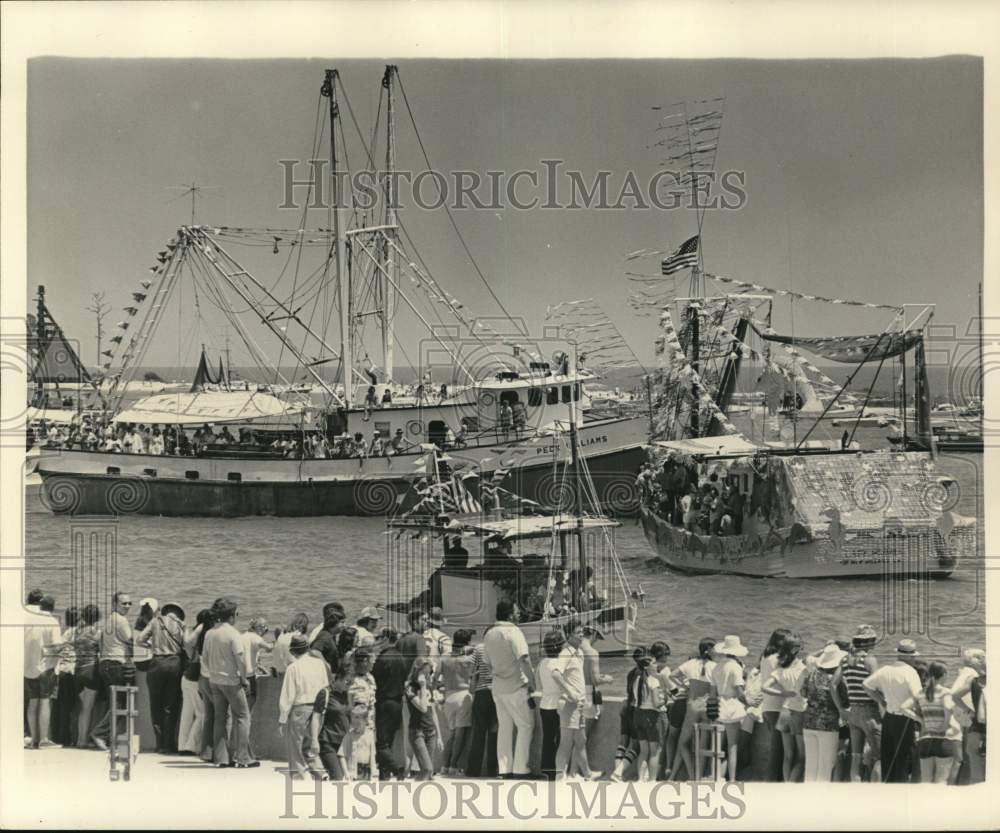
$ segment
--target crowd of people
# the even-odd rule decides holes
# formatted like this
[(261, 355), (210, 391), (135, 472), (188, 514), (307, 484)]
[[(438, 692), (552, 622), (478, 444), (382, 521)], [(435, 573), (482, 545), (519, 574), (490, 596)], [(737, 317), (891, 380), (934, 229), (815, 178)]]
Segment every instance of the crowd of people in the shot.
[(643, 504), (654, 508), (668, 522), (689, 531), (705, 535), (723, 535), (742, 534), (746, 509), (746, 497), (735, 482), (721, 478), (714, 472), (700, 479), (696, 465), (669, 458), (658, 467), (648, 462), (644, 463), (638, 476), (638, 485)]
[(635, 649), (626, 679), (614, 765), (607, 774), (593, 770), (589, 761), (603, 699), (614, 680), (600, 671), (599, 629), (574, 619), (544, 635), (540, 661), (534, 665), (514, 601), (499, 600), (495, 620), (481, 636), (465, 628), (446, 635), (441, 608), (411, 608), (405, 634), (381, 625), (380, 608), (364, 607), (351, 625), (341, 602), (326, 603), (315, 627), (304, 612), (273, 632), (263, 618), (252, 618), (241, 632), (238, 603), (224, 596), (189, 620), (180, 604), (143, 599), (133, 621), (131, 595), (117, 591), (106, 614), (93, 604), (66, 609), (63, 627), (55, 616), (55, 600), (38, 589), (28, 594), (24, 660), (26, 749), (57, 745), (106, 749), (110, 736), (109, 687), (134, 683), (136, 672), (144, 671), (156, 752), (196, 756), (218, 767), (252, 768), (259, 765), (249, 739), (260, 676), (280, 679), (277, 720), (291, 777), (341, 780), (447, 776), (531, 778), (529, 760), (538, 709), (542, 776), (549, 779), (686, 780), (706, 776), (710, 761), (695, 748), (717, 736), (724, 776), (734, 781), (747, 763), (749, 738), (757, 722), (767, 726), (768, 780), (818, 782), (833, 780), (944, 783), (984, 780), (986, 729), (986, 659), (983, 650), (968, 649), (953, 674), (940, 662), (923, 662), (913, 640), (900, 640), (892, 660), (882, 665), (875, 658), (876, 632), (863, 624), (850, 640), (832, 640), (807, 655), (798, 635), (784, 628), (774, 631), (755, 664), (738, 635), (702, 639), (695, 654), (671, 669), (671, 647), (663, 640)]
[[(51, 448), (160, 456), (202, 456), (209, 452), (240, 451), (268, 452), (295, 459), (361, 458), (391, 456), (403, 453), (419, 445), (407, 439), (402, 428), (398, 428), (391, 435), (375, 428), (367, 440), (362, 432), (346, 433), (331, 437), (319, 429), (278, 435), (266, 434), (244, 427), (231, 431), (225, 424), (218, 431), (212, 423), (192, 428), (174, 425), (114, 423), (84, 415), (81, 420), (66, 425), (50, 424), (43, 420), (30, 430), (28, 445)], [(462, 447), (465, 443), (465, 430), (456, 434), (449, 429), (442, 443), (442, 447)]]

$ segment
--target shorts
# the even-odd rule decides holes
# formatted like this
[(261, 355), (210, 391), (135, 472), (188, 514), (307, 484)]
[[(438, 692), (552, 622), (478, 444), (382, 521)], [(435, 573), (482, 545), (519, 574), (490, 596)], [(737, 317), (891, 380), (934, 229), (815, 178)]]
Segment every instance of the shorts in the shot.
[(779, 732), (796, 736), (803, 736), (803, 726), (804, 712), (793, 711), (787, 709), (783, 709), (780, 714), (777, 722), (776, 727)]
[(745, 706), (738, 698), (732, 697), (719, 697), (719, 712), (718, 721), (722, 723), (736, 723), (741, 722), (746, 715), (746, 710)]
[(409, 727), (408, 735), (411, 746), (414, 744), (418, 737), (423, 737), (426, 745), (430, 746), (436, 737), (437, 732), (433, 725), (426, 725), (418, 723)]
[(701, 722), (705, 720), (708, 706), (708, 695), (705, 695), (688, 699), (686, 721), (692, 723)]
[(954, 758), (959, 756), (959, 745), (958, 741), (941, 738), (924, 738), (917, 741), (917, 750), (920, 759), (935, 758)]
[(656, 710), (639, 708), (634, 711), (633, 716), (633, 737), (641, 741), (656, 742), (660, 742), (659, 727), (659, 718), (660, 712)]
[(676, 729), (681, 729), (688, 707), (688, 702), (687, 698), (676, 700), (669, 706), (668, 716), (669, 726)]
[(84, 690), (100, 691), (100, 677), (97, 662), (81, 665), (77, 665), (74, 673), (76, 692), (78, 694)]
[(453, 731), (458, 729), (472, 727), (472, 696), (467, 689), (452, 691), (446, 697), (442, 709), (444, 720), (449, 729)]
[(25, 687), (27, 699), (50, 699), (55, 697), (56, 691), (56, 676), (53, 668), (44, 671), (36, 678), (25, 678), (26, 687)]
[(560, 705), (558, 710), (561, 730), (570, 729), (578, 729), (583, 728), (583, 709), (575, 702), (565, 702)]
[[(847, 712), (846, 719), (847, 726), (851, 729), (862, 732), (867, 742), (869, 756), (873, 758), (880, 754), (881, 736), (881, 718), (879, 708), (875, 701), (851, 703)], [(854, 750), (859, 753), (863, 750)]]
[(599, 705), (593, 703), (593, 692), (594, 690), (592, 686), (586, 686), (585, 696), (587, 700), (587, 703), (583, 710), (583, 716), (584, 720), (593, 720), (598, 719), (601, 710)]
[(633, 714), (635, 710), (633, 706), (629, 705), (623, 705), (620, 714), (620, 735), (629, 737), (633, 737)]

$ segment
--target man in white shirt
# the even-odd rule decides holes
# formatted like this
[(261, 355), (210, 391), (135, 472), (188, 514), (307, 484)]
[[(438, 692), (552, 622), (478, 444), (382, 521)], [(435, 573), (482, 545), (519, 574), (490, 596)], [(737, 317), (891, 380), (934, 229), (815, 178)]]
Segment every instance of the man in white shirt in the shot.
[(263, 637), (268, 629), (267, 621), (262, 617), (255, 617), (250, 619), (247, 630), (241, 634), (246, 665), (246, 670), (249, 687), (247, 694), (248, 707), (252, 711), (257, 696), (257, 684), (256, 679), (258, 675), (266, 675), (259, 667), (259, 656), (262, 649), (270, 645)]
[(25, 696), (27, 700), (27, 717), (30, 735), (30, 744), (26, 740), (26, 746), (35, 749), (55, 746), (50, 737), (51, 704), (56, 691), (55, 667), (62, 642), (60, 625), (57, 618), (50, 612), (54, 609), (54, 600), (49, 596), (44, 596), (33, 603), (41, 591), (32, 591), (25, 606), (29, 613), (30, 624), (24, 629), (24, 666)]
[[(127, 618), (132, 608), (132, 602), (128, 593), (117, 591), (112, 598), (113, 609), (101, 631), (99, 671), (103, 691), (110, 697), (110, 687), (134, 684), (132, 674), (134, 670), (134, 651), (133, 632)], [(110, 722), (111, 714), (109, 708), (98, 725), (92, 730), (91, 739), (100, 749), (107, 749), (107, 744), (110, 738)], [(126, 722), (124, 716), (118, 718), (116, 729), (116, 736), (124, 735)]]
[(439, 668), (441, 658), (452, 654), (452, 639), (445, 632), (440, 629), (439, 625), (443, 623), (443, 610), (439, 607), (434, 607), (430, 610), (429, 617), (430, 624), (424, 632), (424, 638), (427, 645), (428, 654), (433, 664), (435, 671)]
[(580, 775), (589, 780), (592, 776), (587, 759), (584, 725), (584, 711), (587, 704), (584, 666), (585, 658), (581, 646), (584, 639), (583, 625), (578, 620), (572, 620), (565, 625), (567, 642), (552, 669), (553, 679), (562, 691), (563, 698), (559, 708), (560, 738), (556, 759), (556, 780), (564, 779), (571, 761)]
[[(496, 622), (486, 635), (483, 642), (485, 653), (493, 670), (492, 691), (498, 719), (497, 744), (498, 772), (501, 778), (530, 778), (528, 762), (534, 725), (534, 716), (529, 697), (535, 686), (534, 675), (531, 665), (528, 646), (522, 631), (513, 623), (514, 605), (508, 600), (500, 600), (496, 606)], [(516, 749), (514, 743), (514, 728), (517, 727)]]
[(294, 659), (285, 671), (279, 701), (278, 733), (284, 736), (288, 763), (292, 778), (302, 779), (307, 771), (321, 778), (325, 771), (318, 759), (318, 749), (312, 749), (310, 725), (317, 695), (328, 685), (327, 663), (319, 656), (308, 652), (308, 643), (305, 636), (297, 632), (292, 634), (289, 650)]
[(919, 656), (915, 642), (909, 639), (903, 639), (897, 645), (897, 660), (879, 668), (864, 680), (863, 684), (868, 693), (884, 710), (881, 737), (881, 767), (883, 783), (906, 783), (910, 780), (915, 724), (903, 711), (903, 703), (919, 694), (921, 689), (919, 676), (911, 663)]

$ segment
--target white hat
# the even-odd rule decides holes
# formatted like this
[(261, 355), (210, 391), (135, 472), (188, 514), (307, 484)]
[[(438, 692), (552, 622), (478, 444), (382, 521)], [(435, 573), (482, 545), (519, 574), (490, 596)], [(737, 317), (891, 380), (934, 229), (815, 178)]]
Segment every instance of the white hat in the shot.
[(718, 653), (724, 654), (729, 656), (738, 657), (746, 656), (748, 653), (748, 648), (742, 644), (738, 635), (728, 635), (720, 642), (716, 643), (713, 650)]
[(819, 668), (828, 669), (837, 668), (848, 654), (835, 643), (829, 643), (824, 648), (822, 652), (817, 659), (816, 663)]
[(382, 618), (380, 612), (376, 606), (368, 606), (363, 608), (359, 616), (359, 620), (366, 619), (374, 619), (378, 620)]

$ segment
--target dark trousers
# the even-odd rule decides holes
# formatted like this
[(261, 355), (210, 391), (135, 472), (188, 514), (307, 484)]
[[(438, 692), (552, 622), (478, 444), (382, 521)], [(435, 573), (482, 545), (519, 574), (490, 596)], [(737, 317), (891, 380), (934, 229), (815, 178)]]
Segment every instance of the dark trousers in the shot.
[(491, 691), (487, 689), (482, 689), (474, 693), (472, 708), (472, 719), (470, 744), (466, 775), (470, 777), (480, 777), (483, 773), (484, 754), (485, 756), (485, 774), (489, 777), (497, 777), (498, 771), (497, 746), (497, 714)]
[[(108, 710), (104, 713), (99, 723), (92, 731), (92, 736), (101, 739), (106, 743), (110, 743), (110, 731), (112, 696), (110, 690), (111, 686), (134, 685), (134, 675), (132, 669), (126, 667), (123, 662), (115, 660), (100, 660), (99, 668), (102, 696), (106, 701)], [(126, 720), (123, 714), (119, 719), (115, 732), (117, 737), (122, 737), (126, 730)], [(124, 703), (120, 700), (118, 705), (123, 707)]]
[[(781, 733), (777, 730), (776, 725), (781, 712), (774, 711), (763, 712), (763, 718), (769, 732), (769, 752), (767, 762), (767, 780), (771, 782), (783, 782), (783, 745), (784, 739)], [(788, 742), (794, 743), (794, 737), (788, 736)]]
[(147, 685), (149, 693), (151, 717), (157, 751), (168, 754), (177, 753), (177, 733), (181, 702), (181, 694), (180, 683), (182, 672), (180, 656), (154, 656), (147, 672)]
[(57, 676), (57, 694), (52, 716), (51, 729), (52, 740), (67, 747), (75, 745), (76, 735), (76, 727), (73, 719), (75, 715), (75, 706), (77, 702), (75, 675), (71, 673), (62, 673)]
[(402, 700), (386, 699), (375, 703), (376, 760), (380, 775), (384, 780), (394, 776), (403, 772), (403, 765), (394, 754), (394, 743), (396, 734), (402, 726)]
[(556, 755), (560, 742), (560, 726), (559, 713), (557, 709), (539, 709), (541, 719), (542, 731), (541, 756), (540, 769), (544, 776), (550, 780), (554, 780), (556, 773)]
[(881, 759), (882, 781), (888, 783), (907, 783), (910, 778), (914, 744), (915, 723), (910, 718), (886, 712), (883, 719), (881, 737)]

